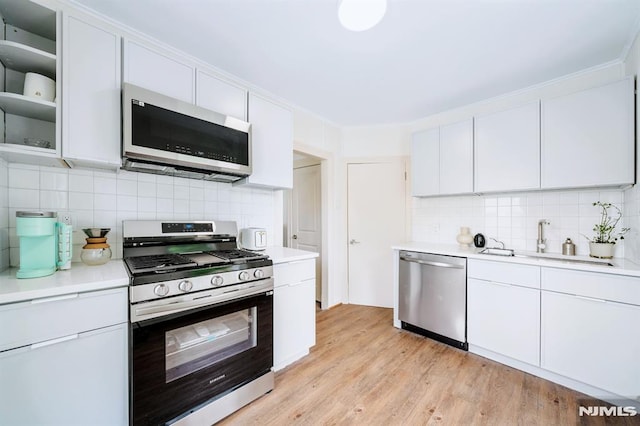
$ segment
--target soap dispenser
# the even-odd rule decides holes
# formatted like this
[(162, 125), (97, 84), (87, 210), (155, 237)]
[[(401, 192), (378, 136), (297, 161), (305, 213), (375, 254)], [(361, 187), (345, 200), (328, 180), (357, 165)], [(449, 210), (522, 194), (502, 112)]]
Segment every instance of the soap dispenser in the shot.
[(562, 254), (565, 255), (575, 255), (575, 245), (570, 238), (566, 238), (566, 240), (562, 245)]

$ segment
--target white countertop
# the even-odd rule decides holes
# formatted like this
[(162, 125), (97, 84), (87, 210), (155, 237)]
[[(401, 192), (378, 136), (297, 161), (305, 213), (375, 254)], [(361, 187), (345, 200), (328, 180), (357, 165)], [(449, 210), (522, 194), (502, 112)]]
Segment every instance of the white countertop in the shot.
[(118, 259), (109, 262), (103, 265), (93, 266), (88, 266), (82, 263), (72, 263), (71, 269), (57, 272), (46, 277), (23, 279), (16, 278), (17, 268), (10, 268), (0, 273), (0, 304), (11, 303), (81, 292), (100, 290), (111, 288), (129, 286), (129, 278), (122, 260)]
[(261, 252), (267, 255), (271, 258), (274, 264), (290, 262), (315, 258), (319, 256), (319, 253), (285, 247), (278, 247), (272, 246)]
[[(129, 286), (129, 278), (125, 266), (121, 258), (102, 265), (94, 266), (88, 266), (80, 262), (72, 264), (71, 269), (57, 272), (49, 276), (39, 278), (23, 279), (16, 278), (17, 268), (10, 268), (0, 273), (0, 304), (12, 303), (41, 298), (51, 297), (74, 293), (101, 290), (111, 288)], [(317, 258), (319, 253), (283, 247), (269, 247), (260, 253), (268, 254), (274, 264)]]
[[(479, 254), (482, 249), (473, 247), (463, 248), (455, 244), (442, 244), (423, 242), (409, 242), (393, 245), (392, 250), (404, 250), (455, 256), (492, 261), (496, 261), (568, 269), (640, 277), (640, 265), (628, 259), (616, 258), (605, 260), (595, 259), (588, 256), (567, 256), (557, 253), (546, 253), (542, 254), (516, 250), (516, 254), (520, 254), (534, 257), (519, 257)], [(581, 263), (571, 262), (571, 260), (581, 260), (593, 262), (609, 262), (615, 266), (600, 265), (596, 263)]]

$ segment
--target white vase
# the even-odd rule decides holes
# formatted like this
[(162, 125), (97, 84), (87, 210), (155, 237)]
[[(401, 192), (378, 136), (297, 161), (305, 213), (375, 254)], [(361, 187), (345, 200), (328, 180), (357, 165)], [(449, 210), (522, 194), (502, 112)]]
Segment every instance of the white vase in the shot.
[(589, 242), (590, 252), (590, 256), (596, 258), (609, 259), (613, 257), (615, 249), (615, 243), (599, 243)]
[(473, 237), (470, 232), (470, 228), (468, 227), (461, 227), (460, 229), (460, 233), (456, 236), (456, 240), (459, 244), (461, 247), (466, 248), (470, 247), (470, 245), (473, 241)]

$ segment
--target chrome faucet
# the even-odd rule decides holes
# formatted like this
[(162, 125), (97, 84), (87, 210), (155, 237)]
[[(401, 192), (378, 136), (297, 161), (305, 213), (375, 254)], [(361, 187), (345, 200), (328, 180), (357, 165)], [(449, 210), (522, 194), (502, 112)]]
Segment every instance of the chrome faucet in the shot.
[(543, 225), (550, 225), (550, 222), (545, 219), (542, 219), (538, 221), (538, 234), (536, 247), (536, 251), (539, 253), (544, 253), (544, 252), (546, 248), (546, 239), (544, 238)]
[(505, 245), (504, 242), (498, 240), (490, 237), (490, 239), (501, 245), (501, 248), (504, 249), (505, 249)]

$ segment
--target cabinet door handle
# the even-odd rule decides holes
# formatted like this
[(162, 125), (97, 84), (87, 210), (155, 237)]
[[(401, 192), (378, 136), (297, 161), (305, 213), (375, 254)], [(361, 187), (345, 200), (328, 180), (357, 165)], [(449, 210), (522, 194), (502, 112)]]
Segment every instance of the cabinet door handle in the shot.
[(607, 300), (603, 299), (594, 298), (585, 296), (577, 295), (573, 295), (576, 297), (580, 299), (581, 299), (594, 302), (607, 303)]
[(72, 293), (74, 294), (69, 294), (60, 296), (48, 297), (50, 298), (35, 299), (31, 300), (31, 304), (38, 304), (52, 302), (71, 299), (77, 298), (79, 294), (77, 293)]
[(506, 283), (492, 281), (488, 281), (489, 283), (500, 286), (505, 287), (513, 287), (513, 285)]
[(46, 341), (30, 345), (31, 349), (36, 349), (68, 341), (73, 340), (78, 338), (78, 334), (74, 334), (72, 335), (66, 336), (59, 338), (53, 339)]

